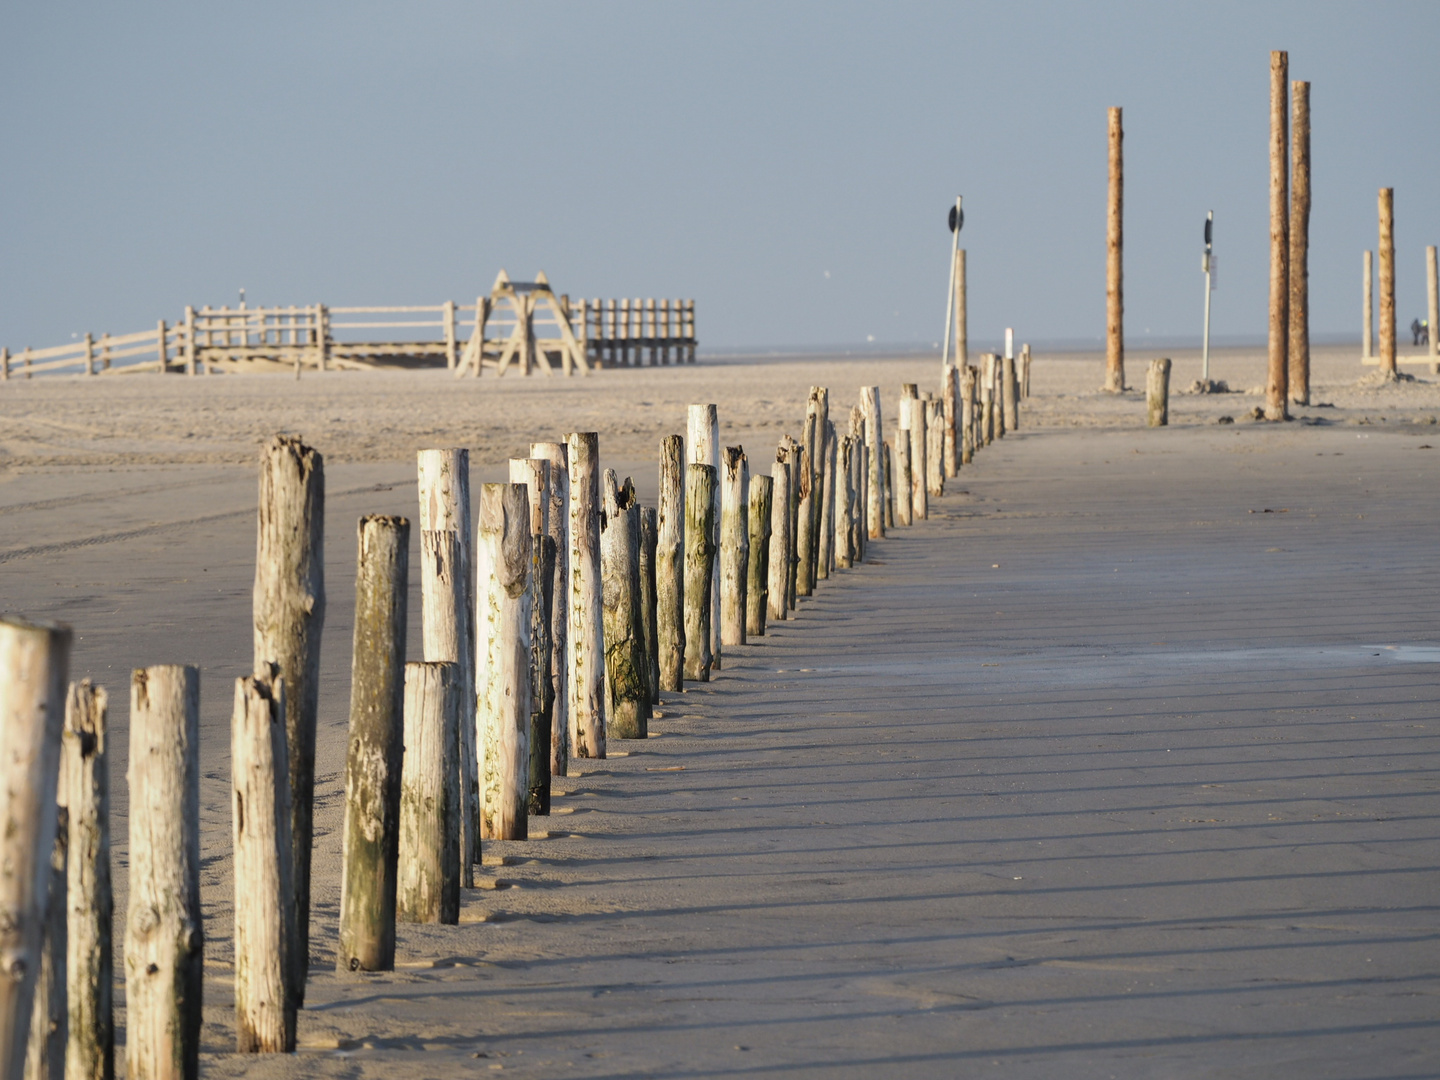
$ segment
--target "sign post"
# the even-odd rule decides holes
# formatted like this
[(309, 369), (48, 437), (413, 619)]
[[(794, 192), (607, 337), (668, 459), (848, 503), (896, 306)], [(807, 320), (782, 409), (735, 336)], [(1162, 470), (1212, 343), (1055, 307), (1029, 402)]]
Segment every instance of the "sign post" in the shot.
[(954, 321), (955, 280), (958, 258), (958, 233), (963, 226), (964, 216), (962, 206), (962, 197), (957, 195), (954, 206), (950, 208), (948, 218), (949, 227), (952, 233), (952, 256), (950, 264), (950, 280), (947, 295), (947, 310), (946, 325), (942, 350), (942, 370), (948, 362), (952, 328)]
[(1212, 246), (1213, 211), (1209, 211), (1207, 216), (1204, 228), (1205, 249), (1202, 258), (1202, 267), (1205, 277), (1204, 325), (1202, 349), (1202, 380), (1208, 389), (1210, 379), (1209, 372), (1209, 351), (1212, 280), (1213, 261)]

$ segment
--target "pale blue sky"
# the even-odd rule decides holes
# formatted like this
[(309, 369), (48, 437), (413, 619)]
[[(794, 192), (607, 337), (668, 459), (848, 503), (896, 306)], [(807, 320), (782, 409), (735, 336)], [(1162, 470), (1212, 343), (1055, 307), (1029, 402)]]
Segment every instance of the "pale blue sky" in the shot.
[(7, 4), (0, 17), (7, 90), (0, 102), (4, 181), (0, 201), (0, 345), (58, 345), (76, 331), (127, 333), (179, 315), (185, 303), (232, 303), (243, 285), (252, 304), (436, 303), (486, 293), (499, 266), (524, 279), (540, 269), (572, 296), (693, 296), (703, 342), (716, 347), (929, 343), (943, 326), (949, 200), (965, 194), (973, 339), (994, 339), (1008, 323), (1026, 340), (1097, 339), (1103, 330), (1105, 108), (1126, 108), (1127, 336), (1199, 334), (1201, 222), (1213, 208), (1221, 276), (1213, 324), (1218, 335), (1263, 336), (1266, 306), (1268, 49), (1289, 49), (1291, 76), (1313, 82), (1312, 312), (1315, 333), (1358, 333), (1361, 250), (1375, 245), (1376, 188), (1395, 186), (1401, 324), (1424, 312), (1423, 245), (1440, 241), (1440, 4), (1431, 3), (963, 4), (761, 3), (245, 3)]

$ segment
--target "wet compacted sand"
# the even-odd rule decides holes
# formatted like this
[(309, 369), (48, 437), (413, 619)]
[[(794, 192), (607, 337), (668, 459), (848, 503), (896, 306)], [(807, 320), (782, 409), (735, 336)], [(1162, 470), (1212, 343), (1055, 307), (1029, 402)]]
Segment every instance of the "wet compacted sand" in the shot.
[[(414, 514), (413, 450), (430, 444), (475, 446), (475, 480), (502, 478), (504, 457), (570, 430), (601, 430), (603, 456), (653, 499), (657, 438), (683, 428), (688, 401), (718, 401), (726, 443), (743, 442), (758, 467), (782, 432), (797, 432), (808, 386), (830, 385), (833, 415), (865, 383), (882, 385), (888, 418), (902, 381), (934, 387), (931, 358), (775, 360), (601, 373), (589, 379), (451, 381), (441, 374), (14, 380), (0, 391), (0, 589), (5, 610), (68, 621), (77, 629), (73, 670), (110, 688), (119, 928), (125, 915), (127, 679), (131, 666), (172, 661), (201, 664), (207, 1074), (274, 1076), (855, 1076), (897, 1075), (1406, 1077), (1438, 1073), (1437, 771), (1435, 564), (1440, 392), (1431, 375), (1393, 389), (1358, 387), (1359, 363), (1339, 350), (1317, 357), (1316, 405), (1285, 426), (1247, 421), (1256, 394), (1174, 396), (1170, 429), (1145, 430), (1141, 398), (1100, 396), (1096, 357), (1038, 357), (1022, 430), (984, 451), (933, 506), (931, 520), (874, 543), (868, 564), (837, 575), (761, 641), (729, 651), (714, 682), (666, 699), (652, 736), (557, 778), (556, 812), (527, 843), (493, 843), (458, 927), (401, 927), (399, 970), (373, 977), (333, 974), (356, 518), (374, 512)], [(327, 619), (323, 646), (311, 978), (296, 1057), (233, 1056), (228, 728), (232, 679), (249, 668), (255, 450), (273, 430), (298, 431), (327, 455)], [(1243, 389), (1264, 382), (1258, 352), (1219, 355), (1211, 373)], [(1199, 375), (1192, 357), (1177, 356), (1176, 388)], [(410, 653), (418, 653), (419, 596), (412, 592)]]

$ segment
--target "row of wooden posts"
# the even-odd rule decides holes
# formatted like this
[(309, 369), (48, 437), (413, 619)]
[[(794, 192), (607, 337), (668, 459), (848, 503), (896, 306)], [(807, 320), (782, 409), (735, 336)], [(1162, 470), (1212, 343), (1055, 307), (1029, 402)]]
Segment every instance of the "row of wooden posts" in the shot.
[[(472, 537), (468, 450), (418, 452), (423, 661), (405, 663), (411, 522), (391, 515), (360, 518), (337, 969), (380, 972), (394, 967), (397, 920), (455, 924), (484, 839), (525, 839), (530, 817), (549, 814), (551, 777), (569, 774), (569, 758), (604, 758), (608, 739), (644, 738), (660, 696), (710, 679), (727, 649), (760, 638), (833, 574), (864, 561), (870, 541), (928, 516), (929, 503), (981, 448), (1019, 427), (1019, 403), (1028, 391), (1027, 364), (987, 354), (978, 367), (946, 365), (938, 394), (903, 386), (894, 438), (883, 439), (880, 387), (865, 387), (848, 414), (832, 418), (828, 390), (811, 388), (800, 438), (782, 438), (768, 473), (751, 474), (743, 447), (721, 447), (716, 405), (690, 405), (687, 434), (661, 440), (659, 507), (640, 507), (633, 483), (601, 468), (595, 432), (532, 444), (530, 457), (510, 461), (510, 483), (483, 484)], [(68, 680), (70, 629), (0, 619), (0, 858), (0, 1069), (4, 1080), (56, 1076), (99, 1079), (114, 1075), (106, 690)], [(234, 683), (231, 742), (236, 1050), (291, 1052), (308, 972), (313, 791), (320, 642), (325, 613), (323, 457), (295, 437), (275, 436), (261, 454), (253, 615), (254, 673)], [(199, 878), (199, 670), (191, 665), (160, 665), (134, 670), (130, 687), (129, 896), (124, 945), (127, 1075), (134, 1080), (197, 1075), (203, 989), (203, 924)]]

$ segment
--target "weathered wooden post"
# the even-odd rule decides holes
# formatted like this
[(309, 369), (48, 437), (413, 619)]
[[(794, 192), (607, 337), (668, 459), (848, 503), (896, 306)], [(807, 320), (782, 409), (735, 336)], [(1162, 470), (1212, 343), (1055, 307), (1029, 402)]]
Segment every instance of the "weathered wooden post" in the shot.
[(885, 503), (884, 466), (881, 448), (883, 446), (880, 391), (878, 386), (866, 386), (861, 389), (861, 407), (865, 414), (866, 428), (865, 436), (869, 457), (869, 470), (867, 478), (867, 493), (865, 516), (868, 538), (883, 538), (885, 534)]
[(994, 434), (994, 439), (1000, 439), (1004, 437), (1007, 431), (1004, 404), (1004, 376), (1005, 372), (1003, 359), (1000, 354), (995, 354), (992, 359), (991, 375), (992, 381), (992, 391)]
[(1020, 392), (1020, 400), (1028, 400), (1031, 394), (1031, 369), (1032, 355), (1029, 343), (1022, 344), (1021, 359)]
[(647, 737), (651, 708), (648, 681), (648, 659), (645, 653), (640, 575), (640, 516), (633, 485), (627, 477), (623, 486), (617, 485), (614, 470), (606, 469), (602, 485), (605, 502), (602, 531), (602, 587), (607, 686), (610, 694), (607, 733), (610, 738), (635, 739)]
[(942, 456), (944, 477), (953, 478), (958, 475), (960, 464), (960, 441), (958, 431), (959, 407), (959, 371), (953, 363), (944, 366), (941, 397), (943, 433)]
[(529, 501), (531, 538), (531, 586), (533, 593), (531, 617), (531, 707), (528, 778), (528, 813), (534, 817), (550, 814), (551, 740), (553, 725), (554, 689), (550, 666), (552, 658), (550, 635), (553, 614), (555, 543), (550, 534), (551, 486), (551, 464), (548, 459), (532, 457), (528, 459), (510, 459), (510, 482), (526, 484)]
[[(478, 529), (479, 565), (490, 572), (478, 583), (482, 606), (477, 619), (486, 652), (479, 682), (479, 709), (483, 734), (480, 763), (482, 839), (524, 840), (528, 837), (529, 741), (532, 716), (531, 641), (534, 598), (532, 575), (532, 532), (529, 490), (522, 484), (483, 484)], [(571, 442), (572, 462), (581, 456)], [(599, 688), (603, 691), (603, 665)], [(601, 608), (597, 594), (595, 608)]]
[(747, 569), (746, 614), (746, 636), (764, 636), (768, 606), (769, 565), (772, 519), (773, 477), (763, 474), (758, 474), (751, 479), (748, 515), (749, 537), (749, 557)]
[(36, 981), (41, 968), (46, 903), (51, 882), (51, 860), (59, 823), (57, 795), (71, 636), (68, 626), (30, 624), (12, 616), (0, 617), (0, 785), (0, 913), (0, 1043), (0, 1067), (6, 1080), (23, 1076), (33, 1011), (46, 1005), (35, 1001)]
[(1147, 424), (1151, 427), (1168, 426), (1168, 392), (1171, 361), (1167, 358), (1151, 360), (1147, 370)]
[(656, 560), (656, 579), (659, 689), (677, 693), (683, 690), (684, 660), (686, 646), (684, 608), (685, 578), (685, 482), (684, 438), (678, 435), (669, 435), (662, 440), (660, 449), (658, 534)]
[(1290, 402), (1309, 406), (1310, 389), (1309, 385), (1310, 363), (1308, 305), (1308, 234), (1311, 205), (1310, 178), (1310, 128), (1309, 81), (1294, 81), (1291, 86), (1293, 118), (1292, 122), (1291, 195), (1289, 212), (1288, 389)]
[(605, 750), (606, 711), (604, 673), (603, 605), (601, 600), (599, 435), (591, 431), (567, 435), (569, 467), (569, 560), (568, 603), (571, 620), (567, 644), (568, 681), (570, 692), (571, 752), (577, 758), (604, 758)]
[(685, 583), (685, 679), (692, 681), (709, 682), (712, 663), (710, 636), (712, 590), (707, 586), (712, 581), (716, 550), (713, 540), (715, 512), (713, 490), (716, 484), (715, 470), (713, 466), (691, 462), (686, 468)]
[(409, 521), (402, 517), (372, 515), (359, 519), (349, 736), (347, 749), (340, 916), (336, 966), (339, 971), (384, 971), (394, 967), (399, 818), (403, 745), (404, 663), (407, 619)]
[(825, 427), (821, 506), (820, 512), (819, 553), (817, 563), (817, 574), (820, 579), (827, 579), (832, 568), (835, 564), (836, 476), (837, 454), (835, 423), (827, 420)]
[(285, 689), (275, 664), (266, 671), (236, 680), (231, 725), (232, 825), (234, 892), (234, 991), (237, 1052), (291, 1053), (295, 1048), (297, 967), (290, 954), (296, 940), (285, 715)]
[(788, 447), (782, 444), (772, 467), (772, 511), (767, 566), (767, 621), (785, 620), (787, 616), (788, 563), (791, 544), (789, 534), (791, 519), (789, 510), (791, 469)]
[(67, 814), (68, 837), (67, 894), (68, 911), (67, 932), (68, 1039), (67, 1066), (74, 1080), (106, 1080), (114, 1075), (113, 985), (113, 899), (110, 859), (108, 760), (106, 743), (108, 698), (105, 690), (86, 681), (71, 684), (67, 695), (59, 789)]
[(1104, 390), (1114, 393), (1124, 391), (1123, 284), (1123, 137), (1122, 108), (1115, 107), (1108, 110), (1108, 178), (1106, 288), (1106, 376)]
[(809, 593), (813, 593), (820, 576), (820, 549), (822, 538), (821, 520), (823, 513), (825, 457), (829, 426), (828, 409), (828, 387), (811, 387), (807, 410), (807, 414), (813, 409), (815, 417), (810, 441), (805, 444), (810, 463), (811, 491), (809, 509), (810, 524), (809, 535), (809, 572), (807, 578)]
[(926, 449), (927, 445), (926, 422), (926, 410), (917, 395), (901, 399), (901, 425), (909, 430), (909, 454), (908, 465), (910, 480), (910, 495), (912, 504), (910, 520), (925, 520), (928, 516), (928, 497), (926, 487)]
[(1380, 303), (1379, 347), (1380, 368), (1392, 381), (1397, 374), (1396, 343), (1393, 188), (1384, 188), (1379, 190), (1378, 205), (1379, 227), (1379, 281)]
[(853, 442), (852, 457), (852, 471), (849, 479), (852, 499), (851, 512), (852, 537), (850, 547), (852, 566), (862, 561), (868, 534), (867, 520), (869, 463), (868, 458), (868, 421), (864, 410), (858, 403), (851, 409), (849, 434)]
[(396, 914), (402, 922), (457, 924), (459, 914), (461, 853), (459, 823), (461, 812), (458, 759), (461, 696), (464, 692), (463, 671), (457, 662), (407, 662), (404, 677), (404, 745), (399, 816), (399, 849)]
[(1369, 359), (1373, 357), (1374, 339), (1374, 320), (1373, 316), (1374, 284), (1373, 252), (1365, 250), (1363, 260), (1364, 285), (1363, 290), (1363, 328), (1362, 359)]
[(461, 886), (473, 888), (473, 864), (479, 861), (479, 825), (475, 711), (474, 630), (474, 568), (470, 502), (468, 449), (426, 449), (417, 452), (421, 551), (422, 645), (425, 661), (457, 663), (459, 710), (456, 768), (461, 802), (458, 815)]
[(67, 988), (67, 876), (68, 826), (66, 809), (60, 805), (57, 816), (57, 827), (48, 864), (47, 898), (43, 913), (43, 933), (39, 972), (36, 979), (24, 1072), (26, 1080), (63, 1080), (68, 1039), (66, 1002)]
[(640, 597), (642, 617), (643, 642), (646, 664), (646, 682), (652, 706), (660, 703), (657, 585), (656, 564), (658, 544), (658, 513), (655, 507), (640, 507)]
[(942, 401), (927, 398), (923, 403), (926, 420), (925, 485), (928, 497), (943, 497), (944, 479), (944, 406)]
[(1001, 383), (1004, 425), (1006, 432), (1019, 430), (1019, 416), (1018, 407), (1020, 395), (1018, 378), (1015, 359), (1009, 354), (1002, 359)]
[(850, 569), (853, 563), (854, 524), (853, 517), (854, 492), (851, 485), (854, 472), (854, 458), (855, 440), (850, 434), (839, 438), (836, 450), (835, 483), (833, 542), (834, 557), (837, 569)]
[(1435, 245), (1431, 245), (1426, 248), (1427, 266), (1427, 295), (1428, 343), (1433, 373), (1440, 374), (1440, 272), (1437, 272), (1437, 249)]
[(726, 447), (722, 455), (721, 498), (722, 514), (719, 555), (721, 567), (721, 641), (727, 645), (742, 645), (746, 643), (748, 572), (750, 556), (748, 511), (749, 505), (749, 485), (748, 462), (742, 447)]
[(197, 1078), (203, 984), (203, 927), (199, 883), (199, 669), (193, 666), (165, 665), (136, 669), (132, 674), (129, 765), (129, 890), (125, 951), (126, 981), (126, 1076), (135, 1080)]
[(975, 444), (974, 432), (975, 420), (976, 368), (966, 365), (960, 372), (959, 424), (960, 446), (960, 462), (962, 466), (972, 462)]
[(787, 539), (789, 546), (786, 563), (786, 606), (788, 611), (796, 611), (798, 592), (797, 587), (799, 563), (799, 534), (800, 506), (805, 494), (805, 485), (811, 482), (811, 467), (803, 444), (791, 441), (787, 444), (786, 451), (790, 465), (790, 481), (789, 524)]
[(1266, 420), (1281, 421), (1288, 419), (1288, 302), (1290, 289), (1289, 270), (1288, 143), (1287, 86), (1288, 54), (1283, 51), (1272, 51), (1270, 61), (1270, 268), (1267, 392), (1265, 412)]
[(887, 528), (896, 528), (896, 503), (895, 490), (896, 476), (891, 445), (887, 443), (880, 446), (883, 462), (883, 467), (881, 471), (882, 482), (885, 493), (885, 524)]
[[(568, 452), (565, 444), (554, 442), (531, 443), (530, 452), (532, 458), (542, 458), (550, 462), (550, 506), (548, 518), (549, 533), (555, 547), (554, 571), (551, 577), (550, 666), (552, 688), (551, 729), (548, 745), (551, 776), (565, 776), (568, 772), (570, 711), (567, 653), (569, 629), (569, 563), (570, 545), (568, 540), (569, 496)], [(596, 299), (596, 311), (601, 310)]]
[[(715, 471), (718, 480), (713, 488), (712, 531), (709, 542), (712, 549), (719, 550), (720, 494), (718, 483), (720, 464), (720, 451), (717, 407), (713, 404), (691, 404), (688, 410), (688, 462), (710, 465)], [(720, 613), (719, 559), (712, 559), (712, 571), (710, 644), (711, 666), (720, 668), (722, 653), (719, 627)], [(693, 517), (687, 512), (687, 527)], [(690, 628), (687, 622), (687, 637)]]
[(891, 483), (896, 494), (893, 501), (897, 526), (908, 526), (913, 523), (914, 501), (912, 492), (911, 433), (907, 425), (909, 409), (907, 402), (911, 399), (902, 399), (900, 416), (893, 446)]
[(994, 371), (996, 358), (995, 354), (985, 354), (982, 359), (981, 380), (980, 388), (982, 415), (981, 421), (982, 431), (981, 443), (986, 446), (991, 445), (997, 434), (996, 413), (994, 397)]
[(814, 557), (815, 521), (813, 510), (819, 497), (816, 466), (816, 448), (819, 444), (818, 422), (817, 387), (811, 387), (804, 424), (802, 430), (801, 445), (804, 451), (796, 526), (796, 596), (811, 596), (815, 575)]
[(296, 940), (290, 956), (297, 967), (294, 985), (303, 1006), (304, 983), (309, 964), (308, 938), (315, 751), (321, 643), (325, 610), (324, 563), (324, 468), (322, 455), (292, 436), (275, 435), (262, 452), (260, 465), (255, 578), (253, 588), (253, 671), (267, 671), (270, 663), (278, 664), (286, 688), (285, 697)]

